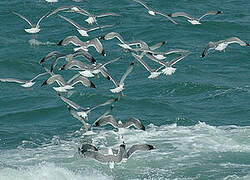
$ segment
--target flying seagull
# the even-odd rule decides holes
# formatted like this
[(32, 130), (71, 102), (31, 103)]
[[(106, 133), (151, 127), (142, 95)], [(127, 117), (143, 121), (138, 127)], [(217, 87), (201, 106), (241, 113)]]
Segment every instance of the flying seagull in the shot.
[(157, 15), (157, 14), (165, 17), (169, 20), (175, 24), (177, 24), (169, 15), (162, 13), (158, 11), (156, 11), (149, 7), (146, 3), (141, 0), (133, 0), (136, 2), (140, 4), (145, 7), (148, 11), (149, 14), (153, 16)]
[(225, 51), (226, 48), (229, 44), (236, 43), (242, 46), (250, 46), (250, 44), (246, 42), (243, 41), (237, 37), (232, 37), (225, 40), (221, 40), (216, 42), (209, 42), (206, 47), (202, 53), (202, 57), (205, 57), (209, 50), (214, 49), (220, 51)]
[(134, 126), (136, 129), (145, 130), (145, 126), (143, 125), (139, 119), (133, 117), (128, 119), (125, 123), (123, 123), (120, 121), (117, 122), (113, 116), (111, 115), (107, 115), (103, 117), (97, 121), (94, 122), (93, 126), (97, 126), (96, 127), (100, 126), (104, 126), (108, 124), (112, 125), (114, 127), (119, 129), (117, 130), (124, 128), (128, 128), (132, 126)]
[(88, 32), (103, 28), (115, 26), (113, 25), (109, 25), (99, 26), (92, 28), (85, 28), (81, 26), (77, 23), (71, 19), (70, 19), (58, 14), (58, 16), (62, 18), (70, 23), (77, 28), (77, 31), (83, 36), (89, 36), (88, 33)]
[(187, 18), (187, 21), (194, 25), (202, 24), (200, 22), (200, 20), (204, 17), (210, 15), (215, 15), (220, 14), (223, 12), (221, 11), (214, 11), (212, 12), (208, 12), (201, 16), (202, 17), (196, 18), (195, 18), (184, 12), (177, 12), (169, 14), (168, 16), (173, 17), (181, 17), (179, 16)]
[(33, 78), (32, 79), (27, 81), (13, 78), (0, 78), (0, 82), (12, 82), (21, 84), (22, 87), (32, 87), (35, 83), (34, 81), (39, 77), (49, 73), (45, 72), (43, 73), (41, 73), (37, 75)]
[(30, 21), (24, 16), (16, 12), (12, 11), (12, 13), (18, 16), (26, 21), (31, 27), (30, 29), (26, 29), (24, 30), (28, 33), (37, 34), (40, 30), (40, 22), (46, 17), (48, 13), (47, 13), (40, 18), (37, 23), (38, 24), (32, 24), (31, 21)]

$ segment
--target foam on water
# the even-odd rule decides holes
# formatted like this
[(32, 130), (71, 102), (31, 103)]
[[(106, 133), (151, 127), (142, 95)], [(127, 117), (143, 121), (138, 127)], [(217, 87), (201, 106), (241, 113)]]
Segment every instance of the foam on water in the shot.
[[(248, 177), (250, 168), (249, 164), (250, 160), (244, 159), (245, 163), (240, 163), (237, 159), (250, 155), (250, 146), (247, 139), (250, 135), (250, 127), (226, 126), (217, 127), (208, 125), (205, 123), (200, 122), (193, 126), (177, 126), (177, 124), (157, 126), (151, 124), (143, 131), (133, 129), (129, 129), (122, 133), (123, 138), (121, 141), (113, 130), (105, 130), (105, 128), (99, 128), (93, 129), (96, 135), (87, 136), (78, 131), (72, 134), (68, 134), (66, 138), (62, 138), (55, 136), (48, 142), (38, 145), (32, 145), (32, 142), (23, 141), (23, 144), (16, 149), (2, 151), (0, 154), (1, 163), (0, 176), (6, 179), (40, 179), (44, 178), (49, 179), (92, 179), (111, 179), (115, 178), (122, 179), (188, 179), (205, 177), (215, 171), (214, 178), (229, 178), (234, 175), (240, 178)], [(135, 153), (125, 162), (115, 165), (114, 169), (109, 169), (108, 165), (99, 163), (89, 158), (80, 157), (77, 154), (77, 148), (81, 146), (83, 139), (89, 138), (91, 141), (91, 136), (93, 145), (98, 146), (100, 153), (107, 154), (109, 148), (113, 148), (118, 149), (123, 140), (129, 149), (133, 144), (146, 143), (154, 145), (157, 149), (147, 152), (139, 151)], [(233, 173), (232, 169), (236, 170)]]

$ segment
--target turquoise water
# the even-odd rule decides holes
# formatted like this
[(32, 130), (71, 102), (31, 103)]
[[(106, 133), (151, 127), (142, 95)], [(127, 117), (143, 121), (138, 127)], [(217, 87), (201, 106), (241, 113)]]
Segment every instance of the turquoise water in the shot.
[[(132, 0), (112, 1), (101, 0), (97, 1), (88, 0), (77, 3), (69, 0), (61, 0), (57, 3), (52, 5), (40, 0), (7, 1), (3, 0), (0, 4), (1, 29), (0, 62), (0, 78), (15, 77), (22, 79), (28, 79), (43, 71), (38, 62), (48, 53), (55, 50), (63, 52), (72, 52), (72, 46), (59, 47), (55, 44), (67, 36), (76, 35), (84, 41), (100, 36), (112, 31), (119, 32), (127, 41), (142, 40), (151, 45), (163, 41), (168, 41), (160, 50), (166, 50), (174, 48), (186, 49), (192, 51), (190, 55), (175, 65), (178, 70), (171, 76), (161, 76), (157, 79), (147, 79), (149, 74), (138, 62), (125, 82), (125, 94), (116, 105), (112, 113), (115, 118), (123, 121), (133, 116), (142, 120), (146, 127), (146, 132), (132, 129), (126, 132), (123, 136), (128, 147), (137, 143), (147, 143), (155, 146), (156, 150), (149, 152), (138, 152), (125, 162), (117, 165), (111, 170), (108, 166), (89, 159), (82, 158), (77, 155), (77, 149), (86, 138), (79, 122), (69, 114), (65, 105), (50, 86), (40, 88), (41, 84), (45, 81), (47, 77), (41, 77), (32, 89), (23, 88), (14, 83), (0, 83), (0, 180), (19, 179), (67, 179), (167, 179), (250, 179), (250, 145), (249, 141), (250, 133), (250, 85), (249, 81), (250, 73), (249, 48), (233, 44), (228, 46), (225, 52), (212, 51), (203, 59), (199, 58), (208, 41), (216, 41), (236, 36), (245, 41), (250, 42), (249, 8), (250, 2), (241, 0), (237, 1), (229, 0), (215, 1), (183, 0), (177, 1), (144, 0), (151, 7), (165, 13), (184, 11), (196, 17), (208, 11), (222, 10), (223, 14), (204, 18), (199, 26), (193, 26), (183, 18), (174, 18), (180, 25), (174, 25), (165, 18), (150, 16), (142, 6)], [(121, 16), (102, 18), (98, 20), (98, 24), (115, 24), (114, 27), (90, 32), (88, 37), (81, 37), (73, 26), (57, 16), (53, 16), (41, 22), (41, 31), (38, 36), (38, 42), (34, 45), (32, 40), (33, 36), (23, 31), (30, 26), (23, 20), (10, 12), (15, 11), (27, 16), (34, 23), (47, 12), (61, 6), (74, 4), (96, 14), (107, 12), (115, 12)], [(75, 88), (70, 98), (85, 107), (95, 105), (103, 102), (114, 96), (109, 90), (114, 85), (102, 77), (91, 79), (96, 85), (97, 89), (88, 89), (80, 85)], [(111, 126), (92, 130), (97, 134), (92, 136), (93, 143), (99, 147), (103, 153), (107, 153), (107, 147), (118, 147), (121, 142), (114, 134)], [(102, 41), (107, 56), (103, 57), (90, 48), (90, 53), (100, 62), (105, 62), (125, 54), (117, 44), (118, 40)], [(108, 66), (110, 73), (118, 80), (132, 61), (137, 62), (129, 53), (124, 59)], [(60, 12), (60, 14), (73, 19), (83, 26), (88, 26), (84, 21), (85, 17), (80, 15)], [(103, 107), (90, 114), (89, 121), (93, 122), (109, 107)], [(69, 71), (62, 75), (69, 79), (73, 73)], [(170, 55), (167, 60), (176, 57)], [(63, 59), (58, 66), (64, 64)]]

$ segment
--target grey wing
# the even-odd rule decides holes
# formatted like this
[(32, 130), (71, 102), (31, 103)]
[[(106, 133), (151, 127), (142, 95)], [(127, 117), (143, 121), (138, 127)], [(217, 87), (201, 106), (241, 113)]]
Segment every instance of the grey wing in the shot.
[(47, 84), (49, 85), (55, 83), (53, 82), (57, 82), (60, 86), (64, 86), (65, 84), (65, 82), (62, 76), (58, 74), (57, 75), (53, 75), (45, 81), (42, 85), (43, 86)]
[(237, 37), (232, 37), (225, 40), (225, 42), (227, 42), (229, 44), (233, 43), (237, 43), (241, 45), (242, 46), (246, 46), (249, 44), (243, 41)]
[(165, 17), (169, 19), (172, 23), (177, 24), (179, 24), (177, 22), (173, 20), (170, 16), (160, 12), (155, 12), (155, 13)]
[(87, 87), (96, 88), (96, 87), (93, 82), (91, 82), (87, 77), (81, 76), (76, 77), (73, 81), (72, 81), (70, 85), (73, 86), (78, 83), (82, 83), (83, 85)]
[[(146, 53), (145, 55), (152, 60), (166, 67), (168, 67), (168, 64), (165, 62), (159, 59), (155, 58), (152, 54), (153, 53)], [(163, 53), (156, 52), (152, 52), (155, 54), (161, 54)]]
[(119, 85), (123, 84), (127, 76), (132, 72), (134, 65), (134, 63), (132, 62), (126, 71), (123, 75), (121, 79), (119, 84), (121, 84)]
[(82, 27), (77, 23), (71, 19), (65, 17), (59, 14), (57, 15), (70, 23), (78, 29), (82, 29)]
[(159, 48), (165, 44), (166, 42), (167, 41), (163, 41), (161, 42), (149, 47), (150, 50), (155, 50)]
[(154, 72), (154, 70), (150, 68), (146, 62), (142, 60), (142, 58), (137, 55), (133, 53), (132, 54), (135, 58), (135, 59), (141, 63), (145, 68), (146, 69), (151, 73), (152, 72)]
[(117, 123), (112, 115), (107, 115), (103, 117), (94, 123), (95, 126), (104, 126), (108, 124), (112, 125), (113, 127), (118, 128), (118, 124)]
[(17, 15), (23, 19), (31, 25), (31, 27), (35, 26), (24, 16), (16, 12), (12, 11), (12, 14), (13, 12), (16, 16)]
[(193, 19), (193, 17), (188, 14), (184, 12), (174, 12), (176, 13), (172, 13), (168, 16), (173, 17), (177, 17), (181, 16), (189, 19)]
[(76, 111), (75, 111), (70, 107), (68, 107), (68, 109), (71, 115), (75, 118), (79, 120), (84, 126), (86, 131), (90, 129), (91, 129), (91, 125), (85, 122), (83, 118), (78, 115)]
[(110, 99), (103, 103), (93, 107), (90, 109), (91, 111), (99, 107), (105, 106), (111, 104), (112, 104), (117, 101), (119, 100), (119, 95), (118, 97), (114, 99), (115, 98)]
[(153, 10), (151, 8), (146, 5), (147, 4), (140, 0), (133, 0), (136, 2), (140, 4), (146, 8), (148, 10)]
[(46, 14), (41, 17), (38, 21), (36, 25), (36, 27), (39, 27), (40, 22), (50, 13), (48, 11)]
[(10, 82), (21, 83), (25, 83), (25, 81), (19, 79), (11, 78), (0, 78), (0, 81), (3, 82)]
[(53, 51), (48, 54), (43, 58), (42, 59), (40, 62), (40, 64), (41, 64), (50, 58), (54, 56), (59, 56), (63, 54), (58, 51)]
[(107, 25), (99, 26), (87, 29), (89, 30), (87, 31), (94, 31), (95, 30), (104, 28), (109, 27), (113, 27), (115, 25), (113, 24), (111, 25)]
[(211, 49), (215, 49), (216, 47), (216, 43), (212, 42), (209, 42), (206, 47), (203, 51), (202, 53), (202, 57), (205, 57), (209, 50)]
[(93, 64), (97, 63), (96, 62), (96, 60), (88, 51), (81, 49), (80, 49), (76, 51), (75, 52), (73, 55), (73, 57), (82, 56), (83, 56)]
[(41, 73), (35, 76), (35, 77), (30, 80), (31, 81), (33, 81), (39, 77), (45, 75), (49, 73), (47, 72), (43, 72), (45, 73)]
[(211, 15), (216, 15), (221, 13), (221, 11), (214, 11), (212, 12), (208, 12), (203, 15), (199, 18), (197, 19), (199, 20), (206, 16)]
[(175, 53), (186, 53), (191, 52), (189, 50), (177, 49), (171, 49), (163, 53), (166, 54), (164, 55)]
[(60, 94), (58, 94), (62, 101), (63, 101), (71, 107), (77, 110), (82, 110), (86, 111), (87, 110), (83, 108), (79, 105), (67, 98), (66, 98), (59, 93)]
[(84, 153), (85, 156), (91, 158), (92, 158), (101, 163), (103, 163), (116, 162), (117, 157), (113, 155), (105, 155), (100, 153), (96, 151), (88, 151)]
[(150, 150), (155, 149), (152, 145), (146, 144), (135, 144), (137, 145), (133, 145), (128, 151), (126, 155), (127, 155), (127, 158), (129, 158), (134, 152), (139, 151), (146, 151)]
[(80, 46), (84, 43), (76, 36), (69, 36), (59, 42), (58, 45), (60, 45), (64, 46), (70, 43), (71, 43), (77, 46)]
[(95, 38), (87, 42), (89, 44), (87, 45), (88, 47), (91, 46), (95, 47), (96, 51), (104, 56), (106, 55), (104, 49), (103, 50), (103, 45), (102, 44), (98, 38)]
[(118, 14), (114, 13), (110, 12), (112, 13), (104, 13), (96, 16), (96, 17), (100, 17), (111, 16), (120, 16)]
[(125, 123), (123, 127), (126, 128), (127, 128), (133, 125), (134, 126), (138, 129), (143, 130), (145, 130), (145, 126), (143, 125), (139, 119), (132, 117), (133, 118), (129, 118), (126, 123)]
[(185, 54), (180, 56), (176, 58), (175, 58), (168, 63), (168, 65), (169, 67), (175, 64), (190, 54), (191, 53), (187, 53)]
[(108, 73), (107, 69), (104, 67), (103, 66), (100, 70), (102, 75), (107, 79), (113, 82), (113, 83), (117, 88), (119, 86), (117, 82), (110, 74), (111, 73)]
[(103, 114), (92, 124), (95, 125), (95, 123), (99, 121), (101, 119), (106, 116), (111, 112), (114, 107), (112, 104), (111, 107)]
[(60, 11), (66, 10), (72, 7), (73, 6), (64, 6), (57, 8), (57, 9), (50, 13), (47, 17), (48, 17), (59, 12)]
[(101, 65), (101, 67), (103, 67), (107, 65), (115, 62), (121, 59), (122, 58), (124, 57), (121, 56), (117, 58), (109, 61)]
[(87, 69), (90, 67), (88, 65), (78, 60), (73, 60), (69, 62), (61, 67), (60, 69), (63, 70), (72, 69), (70, 68), (76, 67), (80, 69)]
[(94, 145), (85, 143), (83, 145), (82, 143), (81, 149), (79, 149), (81, 153), (84, 153), (88, 151), (98, 151), (98, 150)]

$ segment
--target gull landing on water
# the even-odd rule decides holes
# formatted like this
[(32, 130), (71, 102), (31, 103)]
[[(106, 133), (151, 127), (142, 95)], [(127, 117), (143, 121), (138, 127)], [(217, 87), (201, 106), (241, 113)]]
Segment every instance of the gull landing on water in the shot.
[(157, 15), (157, 14), (165, 17), (173, 23), (175, 24), (179, 24), (175, 22), (169, 15), (162, 13), (158, 11), (156, 11), (151, 8), (145, 3), (141, 0), (133, 0), (136, 2), (140, 4), (145, 7), (148, 11), (149, 14), (153, 16)]
[(221, 40), (216, 42), (209, 42), (206, 47), (202, 53), (202, 56), (200, 57), (205, 57), (209, 50), (214, 49), (220, 51), (225, 51), (226, 48), (229, 44), (236, 43), (242, 46), (250, 46), (250, 44), (246, 42), (243, 41), (237, 37), (232, 37), (225, 40)]
[(23, 19), (27, 22), (28, 22), (28, 23), (31, 27), (30, 29), (26, 29), (24, 30), (28, 33), (37, 34), (39, 31), (40, 33), (40, 22), (46, 17), (48, 13), (47, 13), (38, 20), (37, 24), (32, 24), (27, 18), (20, 14), (16, 12), (12, 11), (12, 13), (18, 16)]
[(223, 12), (221, 11), (215, 11), (213, 12), (208, 12), (200, 17), (199, 18), (195, 18), (184, 12), (177, 12), (169, 14), (168, 16), (173, 17), (181, 17), (179, 16), (187, 18), (187, 21), (194, 25), (202, 24), (200, 22), (200, 20), (204, 17), (210, 15), (215, 15), (220, 14)]
[(89, 34), (88, 36), (88, 32), (103, 28), (107, 27), (111, 27), (115, 25), (108, 25), (100, 26), (92, 28), (85, 28), (81, 26), (77, 23), (71, 19), (65, 17), (58, 14), (58, 16), (64, 19), (70, 23), (77, 28), (77, 31), (83, 36), (87, 36), (88, 38)]

